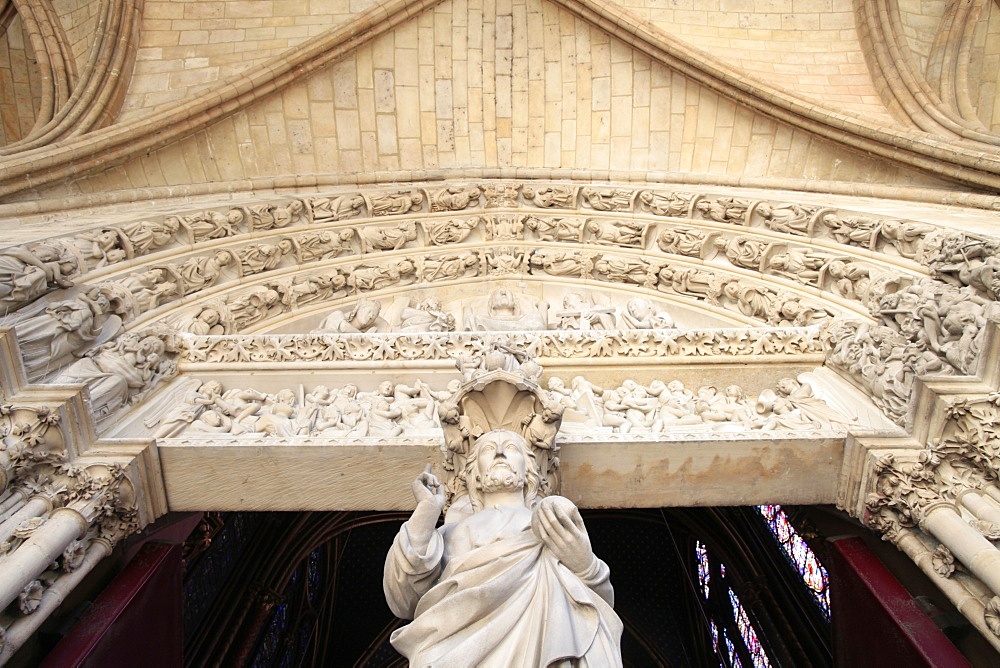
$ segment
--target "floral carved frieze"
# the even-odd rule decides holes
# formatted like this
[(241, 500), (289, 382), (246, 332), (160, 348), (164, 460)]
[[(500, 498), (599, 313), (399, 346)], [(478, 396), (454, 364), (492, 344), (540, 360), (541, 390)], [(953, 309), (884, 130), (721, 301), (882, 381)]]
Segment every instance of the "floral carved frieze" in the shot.
[(524, 350), (535, 357), (563, 359), (610, 358), (661, 358), (665, 356), (683, 356), (706, 357), (797, 356), (822, 353), (822, 345), (817, 328), (772, 328), (768, 329), (717, 329), (695, 330), (664, 329), (535, 331), (482, 334), (471, 332), (433, 332), (366, 334), (329, 334), (319, 333), (290, 335), (194, 336), (180, 338), (180, 364), (233, 364), (249, 362), (345, 362), (363, 360), (440, 360), (483, 353), (498, 341), (509, 347)]

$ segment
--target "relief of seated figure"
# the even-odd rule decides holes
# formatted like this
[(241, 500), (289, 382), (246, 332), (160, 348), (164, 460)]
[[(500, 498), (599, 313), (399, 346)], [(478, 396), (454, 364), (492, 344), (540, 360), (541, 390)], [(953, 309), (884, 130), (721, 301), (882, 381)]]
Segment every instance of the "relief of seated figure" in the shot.
[(509, 288), (501, 287), (493, 290), (487, 298), (474, 301), (465, 310), (465, 322), (467, 331), (521, 331), (544, 330), (548, 328), (547, 310), (549, 305), (544, 301), (535, 299), (523, 294), (514, 294)]

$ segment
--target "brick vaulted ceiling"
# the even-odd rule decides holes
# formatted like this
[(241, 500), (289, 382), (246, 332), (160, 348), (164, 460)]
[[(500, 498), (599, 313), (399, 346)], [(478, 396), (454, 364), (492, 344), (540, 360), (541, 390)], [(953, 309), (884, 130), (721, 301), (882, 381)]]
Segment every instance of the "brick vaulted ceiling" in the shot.
[[(190, 188), (227, 190), (374, 180), (416, 180), (425, 177), (544, 170), (550, 175), (629, 179), (684, 174), (709, 182), (797, 187), (807, 180), (910, 187), (996, 189), (1000, 184), (994, 98), (1000, 9), (995, 2), (973, 2), (975, 16), (926, 15), (910, 2), (857, 3), (857, 9), (824, 0), (675, 2), (668, 8), (636, 0), (619, 4), (594, 0), (400, 0), (381, 3), (119, 1), (27, 3), (48, 8), (31, 12), (18, 0), (6, 2), (8, 67), (0, 73), (5, 89), (4, 126), (26, 115), (24, 105), (37, 107), (34, 127), (0, 150), (0, 195), (8, 202), (79, 195), (92, 204), (115, 191)], [(17, 45), (38, 63), (18, 73)], [(61, 40), (37, 39), (49, 32)]]

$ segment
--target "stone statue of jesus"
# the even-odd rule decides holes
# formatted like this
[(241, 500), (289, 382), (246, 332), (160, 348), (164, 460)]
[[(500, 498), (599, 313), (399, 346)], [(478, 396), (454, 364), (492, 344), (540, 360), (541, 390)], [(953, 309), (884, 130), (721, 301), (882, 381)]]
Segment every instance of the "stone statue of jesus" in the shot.
[(479, 436), (469, 453), (466, 471), (472, 514), (435, 528), (445, 502), (444, 489), (429, 468), (412, 483), (417, 505), (409, 521), (403, 524), (385, 561), (384, 590), (388, 604), (396, 616), (415, 621), (393, 632), (390, 642), (414, 666), (454, 667), (621, 666), (620, 641), (623, 626), (612, 608), (613, 594), (607, 565), (595, 556), (577, 508), (565, 497), (551, 496), (538, 500), (539, 477), (530, 445), (518, 433), (496, 429)]

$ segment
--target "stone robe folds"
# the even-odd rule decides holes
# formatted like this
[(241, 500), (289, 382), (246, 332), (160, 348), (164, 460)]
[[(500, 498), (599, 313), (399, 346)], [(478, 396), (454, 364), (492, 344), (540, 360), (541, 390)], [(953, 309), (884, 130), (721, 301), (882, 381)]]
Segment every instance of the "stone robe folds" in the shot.
[(387, 600), (396, 616), (415, 620), (392, 633), (391, 644), (415, 666), (456, 667), (482, 666), (503, 668), (560, 665), (607, 667), (622, 665), (618, 647), (623, 626), (609, 603), (614, 600), (607, 565), (595, 557), (589, 570), (580, 577), (561, 564), (530, 530), (531, 510), (503, 506), (482, 510), (454, 524), (447, 524), (433, 534), (426, 554), (418, 554), (410, 541), (407, 522), (401, 529), (386, 559), (384, 585)]

